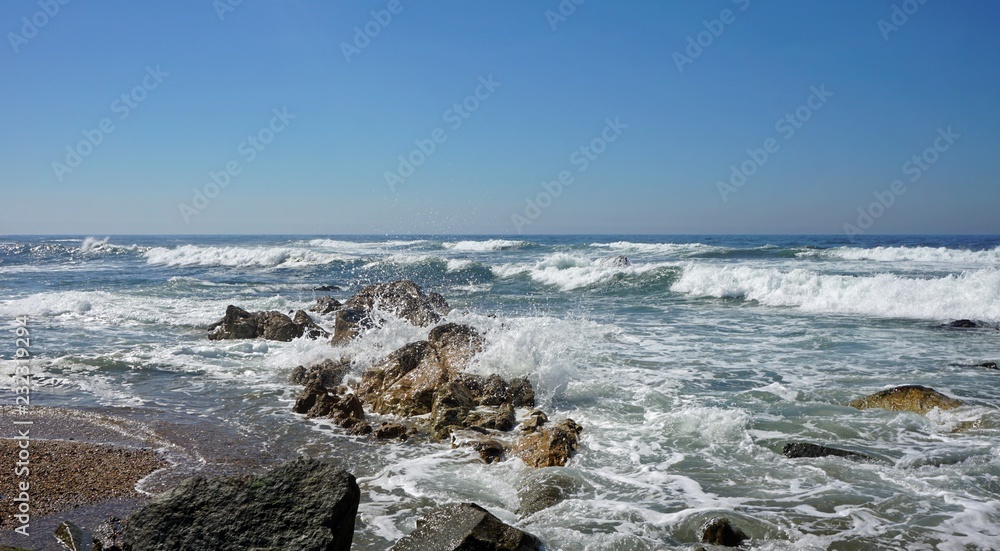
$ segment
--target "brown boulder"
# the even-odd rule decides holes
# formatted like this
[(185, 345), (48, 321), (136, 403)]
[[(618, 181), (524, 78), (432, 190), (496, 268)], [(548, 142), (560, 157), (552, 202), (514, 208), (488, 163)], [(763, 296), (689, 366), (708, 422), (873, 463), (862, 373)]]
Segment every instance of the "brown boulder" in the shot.
[(328, 295), (320, 297), (314, 305), (309, 308), (310, 311), (323, 315), (339, 310), (343, 306), (340, 302)]
[(302, 334), (311, 339), (325, 338), (329, 338), (330, 334), (321, 327), (303, 310), (297, 310), (292, 318), (292, 322), (297, 325), (302, 329)]
[(263, 338), (267, 340), (290, 341), (306, 334), (311, 338), (317, 338), (329, 334), (320, 327), (304, 312), (300, 310), (295, 315), (295, 320), (284, 314), (276, 311), (249, 312), (241, 308), (231, 305), (227, 307), (225, 316), (217, 322), (209, 326), (209, 339), (214, 340)]
[(345, 303), (345, 308), (361, 310), (366, 313), (370, 313), (377, 308), (387, 311), (418, 326), (425, 326), (436, 322), (450, 310), (444, 298), (434, 293), (434, 299), (424, 293), (422, 289), (415, 283), (409, 280), (401, 280), (393, 282), (366, 286)]
[(935, 408), (944, 410), (951, 409), (964, 405), (962, 401), (945, 395), (931, 388), (918, 385), (904, 385), (881, 391), (857, 400), (852, 401), (849, 405), (859, 409), (880, 408), (895, 411), (909, 411), (924, 414)]
[(583, 429), (571, 419), (567, 419), (550, 428), (543, 428), (518, 440), (515, 444), (514, 453), (530, 466), (537, 467), (564, 466), (578, 448), (579, 434)]
[(338, 360), (326, 359), (319, 363), (310, 365), (308, 368), (304, 366), (299, 366), (294, 369), (290, 375), (289, 380), (294, 384), (298, 384), (305, 385), (314, 380), (319, 380), (326, 388), (335, 388), (341, 384), (346, 374), (350, 372), (351, 365), (349, 359), (345, 357)]

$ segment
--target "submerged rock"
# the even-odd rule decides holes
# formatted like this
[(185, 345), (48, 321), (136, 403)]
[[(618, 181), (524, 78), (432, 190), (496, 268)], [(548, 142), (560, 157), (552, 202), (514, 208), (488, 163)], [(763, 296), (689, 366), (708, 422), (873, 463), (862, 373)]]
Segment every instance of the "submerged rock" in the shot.
[(967, 319), (959, 319), (944, 325), (944, 327), (965, 329), (966, 328), (977, 328), (982, 327), (982, 325), (974, 321)]
[(567, 419), (552, 427), (540, 429), (519, 439), (515, 444), (514, 453), (528, 465), (536, 468), (555, 466), (565, 466), (568, 461), (578, 448), (579, 434), (583, 429), (571, 419)]
[(444, 298), (436, 293), (425, 294), (417, 284), (409, 280), (400, 280), (393, 282), (366, 286), (346, 302), (338, 314), (334, 335), (333, 344), (337, 345), (345, 343), (356, 336), (364, 326), (374, 324), (373, 316), (376, 310), (386, 311), (417, 326), (426, 326), (439, 321), (450, 309)]
[(252, 313), (230, 304), (227, 308), (224, 318), (209, 326), (209, 339), (214, 340), (263, 338), (267, 340), (290, 341), (305, 334), (311, 338), (317, 338), (329, 334), (321, 328), (303, 311), (296, 312), (294, 320), (288, 316), (276, 311), (254, 312)]
[(707, 522), (702, 529), (702, 542), (721, 546), (736, 547), (742, 544), (748, 537), (742, 530), (732, 524), (731, 521), (723, 517), (716, 517)]
[(389, 551), (540, 551), (543, 547), (541, 541), (535, 536), (517, 529), (506, 524), (483, 508), (473, 503), (461, 503), (438, 508), (426, 514), (418, 523), (417, 529), (397, 542)]
[(583, 484), (576, 478), (561, 468), (545, 468), (529, 473), (518, 486), (517, 493), (519, 501), (518, 515), (527, 516), (556, 505), (571, 496), (583, 490)]
[(132, 515), (125, 530), (126, 551), (161, 551), (185, 549), (228, 551), (245, 551), (249, 549), (294, 549), (298, 551), (325, 551), (350, 548), (360, 496), (360, 491), (353, 475), (318, 460), (301, 458), (281, 465), (264, 475), (206, 479), (201, 477), (189, 479), (176, 488), (158, 496)]
[(875, 461), (872, 457), (855, 452), (809, 443), (786, 443), (782, 450), (783, 455), (790, 458), (816, 458), (830, 456), (844, 457), (852, 460), (863, 461)]
[(73, 523), (68, 521), (63, 521), (56, 529), (54, 535), (57, 540), (67, 549), (71, 551), (84, 551), (84, 534), (82, 529)]
[(904, 385), (881, 391), (857, 400), (852, 401), (849, 405), (858, 409), (879, 408), (895, 411), (909, 411), (923, 414), (935, 408), (944, 410), (951, 409), (964, 405), (962, 401), (945, 395), (931, 388), (919, 385)]

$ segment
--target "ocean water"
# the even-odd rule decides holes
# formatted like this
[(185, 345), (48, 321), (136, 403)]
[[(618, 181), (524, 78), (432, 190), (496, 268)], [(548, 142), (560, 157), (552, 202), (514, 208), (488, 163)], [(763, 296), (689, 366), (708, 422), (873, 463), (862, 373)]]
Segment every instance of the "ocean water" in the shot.
[[(433, 506), (460, 501), (478, 502), (503, 519), (542, 538), (552, 550), (628, 550), (691, 549), (705, 520), (719, 514), (730, 517), (752, 537), (752, 549), (1000, 549), (1000, 372), (976, 365), (1000, 360), (1000, 236), (842, 237), (790, 236), (417, 236), (389, 237), (238, 236), (233, 237), (0, 237), (0, 323), (10, 342), (0, 342), (0, 373), (11, 404), (15, 316), (29, 315), (35, 377), (31, 404), (131, 415), (148, 423), (217, 427), (232, 437), (249, 463), (306, 454), (339, 460), (357, 476), (363, 492), (355, 549), (384, 549), (413, 528), (416, 517)], [(516, 460), (484, 466), (470, 450), (429, 443), (377, 443), (354, 439), (321, 420), (307, 420), (289, 411), (299, 388), (286, 382), (292, 367), (345, 353), (356, 359), (354, 375), (403, 343), (423, 338), (428, 331), (392, 319), (341, 350), (321, 341), (208, 341), (204, 327), (220, 318), (230, 303), (250, 310), (306, 308), (322, 295), (321, 284), (342, 287), (331, 294), (343, 301), (363, 285), (406, 278), (444, 295), (455, 309), (447, 319), (475, 325), (488, 341), (473, 370), (530, 378), (550, 419), (571, 417), (584, 427), (579, 454), (563, 469), (571, 491), (566, 501), (527, 517), (518, 517), (518, 489), (535, 483), (539, 473)], [(958, 410), (918, 414), (847, 408), (848, 401), (899, 384), (925, 384), (969, 403)], [(815, 442), (869, 454), (880, 461), (861, 464), (837, 458), (792, 461), (779, 453), (789, 441)], [(163, 444), (181, 469), (206, 470), (218, 458), (180, 443)], [(981, 330), (946, 329), (939, 325), (966, 317), (986, 324)], [(616, 267), (609, 258), (626, 255), (632, 264)], [(329, 329), (332, 317), (314, 316)]]

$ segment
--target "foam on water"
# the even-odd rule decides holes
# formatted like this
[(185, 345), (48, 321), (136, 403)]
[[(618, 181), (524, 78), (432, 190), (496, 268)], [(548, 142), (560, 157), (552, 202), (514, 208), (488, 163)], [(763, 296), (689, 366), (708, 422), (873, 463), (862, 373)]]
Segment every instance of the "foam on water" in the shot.
[(619, 274), (632, 275), (647, 273), (661, 268), (675, 266), (670, 263), (635, 263), (625, 266), (615, 265), (603, 259), (592, 259), (588, 257), (571, 253), (559, 252), (550, 254), (532, 264), (502, 264), (490, 268), (496, 276), (507, 278), (526, 273), (533, 280), (543, 284), (555, 286), (561, 290), (566, 291), (587, 287), (610, 280)]
[(701, 297), (736, 298), (755, 301), (768, 306), (794, 307), (807, 312), (822, 313), (857, 314), (873, 316), (941, 320), (965, 318), (987, 321), (1000, 321), (1000, 269), (973, 270), (937, 278), (916, 278), (885, 274), (866, 276), (827, 275), (803, 269), (784, 270), (743, 266), (688, 264), (672, 287), (673, 291)]
[(454, 251), (469, 252), (483, 252), (512, 250), (517, 249), (531, 245), (531, 242), (499, 239), (491, 239), (483, 241), (471, 241), (471, 240), (452, 242), (446, 242), (442, 243), (443, 247)]
[(206, 266), (247, 267), (269, 268), (278, 267), (284, 268), (328, 264), (339, 261), (346, 261), (352, 258), (343, 254), (319, 252), (305, 248), (280, 246), (220, 247), (189, 245), (181, 245), (173, 248), (155, 247), (144, 252), (148, 264), (175, 267)]
[(591, 243), (591, 247), (607, 248), (615, 251), (632, 252), (661, 255), (680, 258), (712, 252), (724, 252), (734, 250), (730, 248), (714, 246), (700, 243), (639, 243), (624, 241), (619, 241), (608, 243)]
[(1000, 266), (1000, 247), (987, 250), (976, 251), (964, 249), (954, 249), (943, 247), (889, 247), (882, 246), (873, 248), (841, 247), (825, 250), (813, 250), (797, 253), (803, 257), (818, 257), (849, 260), (868, 260), (882, 262), (897, 262), (901, 261), (968, 265), (981, 264)]

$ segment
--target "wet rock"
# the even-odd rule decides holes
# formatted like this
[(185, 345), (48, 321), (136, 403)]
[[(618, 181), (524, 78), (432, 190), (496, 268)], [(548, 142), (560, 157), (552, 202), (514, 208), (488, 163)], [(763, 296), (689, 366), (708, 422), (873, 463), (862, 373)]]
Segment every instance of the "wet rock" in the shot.
[(427, 339), (437, 351), (441, 361), (448, 365), (452, 372), (456, 375), (467, 367), (472, 357), (482, 351), (484, 339), (474, 328), (468, 325), (453, 323), (447, 323), (435, 327), (430, 331)]
[(512, 431), (516, 424), (516, 417), (513, 407), (508, 403), (503, 403), (494, 411), (484, 414), (477, 412), (470, 413), (463, 424), (465, 426), (502, 431)]
[(540, 410), (532, 410), (521, 424), (519, 428), (526, 433), (534, 433), (544, 425), (548, 420), (547, 415)]
[(81, 528), (69, 521), (64, 521), (55, 529), (55, 538), (67, 549), (71, 551), (84, 551), (84, 534)]
[(304, 414), (310, 417), (327, 416), (332, 409), (333, 404), (333, 400), (326, 386), (316, 379), (309, 382), (297, 397), (292, 409), (293, 413)]
[(360, 491), (353, 476), (317, 460), (301, 458), (281, 465), (264, 475), (206, 479), (202, 477), (188, 479), (176, 488), (158, 496), (131, 516), (125, 531), (126, 551), (162, 551), (184, 549), (198, 549), (224, 551), (243, 551), (256, 548), (293, 549), (300, 551), (321, 551), (350, 548), (360, 495)]
[(539, 551), (543, 549), (541, 541), (536, 537), (506, 524), (483, 508), (473, 503), (462, 503), (437, 508), (426, 514), (417, 524), (417, 529), (396, 543), (389, 551)]
[(830, 456), (842, 457), (857, 461), (875, 461), (869, 456), (855, 452), (809, 443), (786, 443), (781, 451), (783, 455), (790, 458), (816, 458)]
[(263, 338), (268, 340), (289, 341), (307, 334), (313, 339), (328, 334), (320, 327), (304, 312), (300, 310), (295, 315), (295, 319), (276, 311), (256, 312), (251, 313), (236, 306), (231, 305), (227, 307), (225, 316), (219, 321), (209, 326), (209, 340), (246, 339)]
[(852, 401), (849, 405), (858, 409), (879, 408), (895, 411), (909, 411), (924, 414), (936, 407), (943, 410), (951, 409), (964, 405), (962, 401), (945, 395), (931, 388), (919, 385), (904, 385), (881, 391), (857, 400)]
[(568, 461), (578, 448), (579, 434), (583, 429), (571, 419), (567, 419), (550, 428), (544, 428), (520, 438), (515, 444), (515, 454), (519, 457), (528, 465), (537, 468), (555, 466), (565, 466)]
[(373, 430), (372, 435), (377, 439), (381, 440), (396, 439), (405, 440), (409, 434), (409, 429), (402, 424), (396, 423), (383, 422)]
[(455, 379), (438, 388), (434, 394), (430, 424), (432, 435), (435, 439), (441, 439), (447, 437), (451, 428), (463, 426), (465, 420), (473, 406), (473, 398), (471, 393), (465, 385)]
[(296, 311), (291, 321), (302, 329), (302, 334), (311, 339), (329, 338), (330, 334), (321, 327), (303, 310)]
[(369, 422), (363, 421), (358, 421), (350, 426), (348, 431), (350, 435), (357, 436), (363, 436), (371, 434), (373, 431), (373, 429)]
[(343, 345), (356, 337), (362, 329), (370, 328), (373, 324), (367, 314), (363, 310), (345, 308), (337, 311), (334, 323), (334, 332), (331, 343), (336, 346)]
[(716, 517), (707, 522), (702, 530), (702, 542), (721, 546), (736, 547), (749, 537), (742, 530), (732, 524), (728, 519), (721, 517)]
[(451, 433), (451, 444), (453, 448), (464, 447), (469, 447), (478, 453), (483, 462), (488, 464), (498, 462), (504, 459), (507, 451), (508, 446), (503, 442), (475, 430), (453, 430)]
[(543, 468), (530, 473), (525, 477), (519, 485), (517, 491), (519, 502), (518, 515), (527, 516), (556, 505), (571, 496), (580, 492), (584, 488), (580, 481), (560, 468)]
[(342, 308), (342, 303), (327, 294), (326, 296), (320, 297), (314, 305), (309, 308), (310, 311), (323, 315), (331, 313)]
[(344, 378), (350, 371), (351, 367), (350, 360), (346, 358), (342, 358), (339, 360), (327, 359), (315, 364), (310, 365), (309, 367), (299, 366), (294, 369), (290, 375), (289, 380), (294, 384), (298, 384), (305, 385), (314, 380), (319, 381), (324, 386), (328, 388), (335, 388), (342, 384)]
[(345, 303), (345, 308), (358, 310), (369, 315), (375, 308), (387, 311), (418, 326), (426, 326), (439, 321), (442, 315), (446, 314), (450, 309), (442, 296), (435, 293), (427, 296), (415, 282), (408, 280), (401, 280), (393, 282), (366, 286)]
[(535, 396), (533, 388), (530, 382), (527, 378), (515, 378), (510, 380), (509, 387), (510, 402), (515, 408), (520, 407), (535, 407)]
[(93, 543), (93, 551), (124, 551), (124, 533), (126, 525), (126, 521), (117, 517), (111, 517), (106, 521), (97, 526), (93, 531), (92, 535)]
[(331, 292), (340, 291), (343, 289), (336, 285), (322, 285), (314, 289), (315, 291), (326, 292)]
[(362, 403), (355, 394), (345, 394), (336, 399), (331, 409), (329, 416), (334, 419), (345, 428), (350, 428), (358, 421), (364, 420), (365, 415)]
[(968, 319), (958, 319), (960, 320), (955, 320), (945, 325), (945, 327), (952, 328), (957, 328), (961, 329), (970, 328), (978, 328), (983, 326), (978, 323)]
[(996, 370), (998, 369), (998, 366), (996, 362), (985, 362), (977, 365), (977, 367), (981, 367), (989, 369)]

